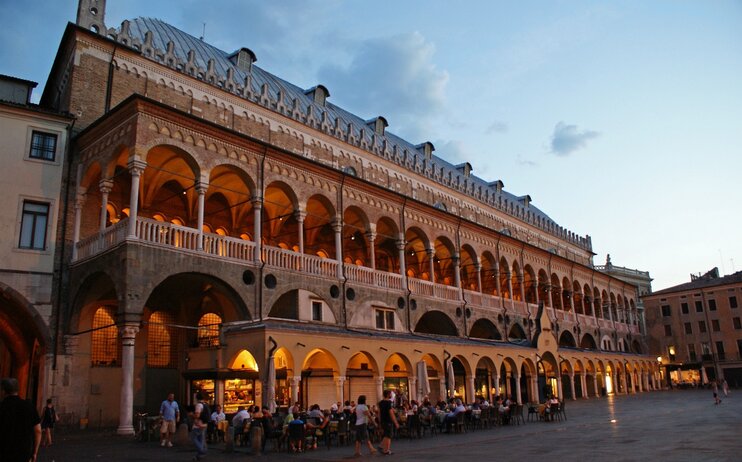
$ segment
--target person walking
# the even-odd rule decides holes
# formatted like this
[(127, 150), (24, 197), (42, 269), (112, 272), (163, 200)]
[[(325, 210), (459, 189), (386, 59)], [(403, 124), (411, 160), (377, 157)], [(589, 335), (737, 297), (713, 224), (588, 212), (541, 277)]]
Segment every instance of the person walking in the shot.
[(172, 447), (172, 435), (176, 432), (178, 419), (180, 415), (178, 403), (174, 399), (174, 393), (169, 393), (166, 400), (161, 403), (159, 414), (162, 420), (160, 432), (161, 436), (161, 447)]
[(720, 404), (722, 402), (718, 395), (718, 380), (714, 380), (712, 383), (712, 388), (714, 400), (716, 405)]
[(378, 453), (373, 447), (370, 440), (368, 430), (368, 421), (371, 413), (366, 405), (366, 395), (360, 395), (358, 399), (358, 403), (355, 408), (355, 450), (354, 457), (361, 457), (361, 452), (360, 452), (362, 443), (366, 443), (371, 455)]
[(201, 460), (205, 455), (207, 451), (207, 447), (205, 439), (206, 430), (211, 417), (211, 413), (207, 405), (203, 400), (202, 394), (199, 391), (196, 395), (197, 402), (194, 409), (193, 420), (193, 426), (190, 435), (191, 440), (196, 448), (196, 456), (191, 460), (196, 461)]
[(399, 426), (394, 413), (391, 389), (385, 389), (383, 392), (383, 398), (379, 403), (380, 423), (383, 433), (383, 438), (379, 450), (385, 455), (391, 455), (391, 441), (393, 429), (398, 429)]
[(729, 392), (729, 386), (725, 378), (722, 381), (722, 390), (725, 397), (725, 398), (728, 396)]
[(47, 399), (46, 404), (43, 410), (43, 414), (41, 419), (42, 439), (41, 446), (52, 446), (52, 434), (54, 425), (59, 419), (52, 403), (52, 399)]
[(2, 392), (2, 402), (0, 402), (0, 457), (3, 462), (36, 462), (38, 451), (41, 440), (41, 421), (34, 405), (28, 400), (21, 399), (18, 394), (19, 389), (18, 382), (15, 378), (3, 378), (0, 384)]

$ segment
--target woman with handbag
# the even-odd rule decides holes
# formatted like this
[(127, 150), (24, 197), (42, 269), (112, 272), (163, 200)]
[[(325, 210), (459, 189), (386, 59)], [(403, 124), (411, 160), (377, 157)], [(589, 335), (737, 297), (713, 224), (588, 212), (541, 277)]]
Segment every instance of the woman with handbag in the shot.
[(41, 421), (42, 435), (42, 439), (41, 446), (52, 446), (52, 434), (54, 425), (59, 419), (52, 403), (52, 398), (46, 400), (46, 406), (44, 407)]

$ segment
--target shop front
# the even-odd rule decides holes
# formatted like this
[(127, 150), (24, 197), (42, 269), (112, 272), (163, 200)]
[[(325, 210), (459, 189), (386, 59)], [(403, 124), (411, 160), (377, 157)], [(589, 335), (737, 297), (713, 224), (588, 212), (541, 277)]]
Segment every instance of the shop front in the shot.
[(260, 404), (260, 383), (257, 371), (228, 370), (190, 370), (183, 374), (189, 387), (188, 394), (191, 403), (196, 403), (195, 394), (200, 392), (205, 401), (212, 406), (217, 403), (222, 405), (225, 414), (235, 414), (240, 406), (250, 406)]

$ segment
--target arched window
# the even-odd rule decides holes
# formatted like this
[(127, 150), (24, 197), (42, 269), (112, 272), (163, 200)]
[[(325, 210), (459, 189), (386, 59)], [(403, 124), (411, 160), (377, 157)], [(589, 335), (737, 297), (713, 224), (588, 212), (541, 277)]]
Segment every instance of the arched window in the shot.
[(198, 343), (199, 347), (214, 347), (219, 346), (219, 326), (223, 319), (218, 315), (214, 313), (205, 313), (200, 319), (198, 323)]
[(174, 323), (172, 314), (156, 311), (151, 314), (148, 324), (148, 342), (147, 365), (151, 367), (170, 368), (175, 367), (177, 344), (174, 340), (173, 330), (170, 325)]
[(99, 307), (96, 311), (93, 318), (91, 341), (91, 358), (92, 366), (119, 366), (119, 354), (120, 351), (117, 332), (117, 328), (115, 325), (115, 314), (113, 309), (105, 307)]

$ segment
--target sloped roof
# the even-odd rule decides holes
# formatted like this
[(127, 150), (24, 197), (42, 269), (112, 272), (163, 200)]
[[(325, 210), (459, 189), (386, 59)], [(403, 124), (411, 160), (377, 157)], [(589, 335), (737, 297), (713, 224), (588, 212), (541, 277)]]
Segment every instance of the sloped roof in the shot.
[[(152, 33), (152, 47), (163, 51), (168, 49), (168, 43), (173, 42), (173, 52), (179, 61), (188, 62), (188, 52), (194, 50), (194, 64), (201, 69), (208, 69), (209, 62), (213, 60), (214, 71), (222, 79), (226, 79), (230, 69), (234, 85), (243, 87), (249, 74), (252, 94), (259, 94), (265, 84), (271, 99), (281, 100), (285, 107), (293, 109), (295, 102), (300, 111), (305, 114), (311, 110), (319, 123), (322, 119), (322, 113), (326, 114), (329, 124), (341, 126), (345, 131), (351, 123), (353, 136), (357, 139), (363, 137), (368, 145), (385, 143), (389, 147), (396, 146), (399, 153), (407, 152), (420, 158), (419, 152), (414, 144), (388, 131), (381, 135), (374, 135), (374, 130), (367, 126), (367, 121), (363, 118), (353, 114), (328, 101), (323, 106), (314, 101), (307, 91), (276, 76), (253, 64), (249, 73), (232, 63), (229, 58), (231, 54), (217, 48), (159, 19), (139, 17), (128, 22), (128, 33), (132, 40), (144, 43), (148, 31)], [(464, 176), (452, 164), (434, 154), (432, 160), (438, 169), (443, 171), (443, 175), (455, 178)], [(465, 179), (475, 187), (494, 192), (489, 182), (472, 175)], [(547, 214), (530, 203), (527, 210), (540, 219), (555, 226), (557, 225)], [(517, 207), (523, 207), (520, 197), (503, 190), (499, 193), (502, 198)], [(122, 32), (123, 26), (117, 30)]]
[(735, 273), (721, 277), (710, 277), (707, 275), (703, 276), (689, 282), (681, 284), (654, 292), (646, 297), (654, 297), (658, 295), (664, 295), (672, 293), (687, 291), (738, 283), (742, 283), (742, 270)]

